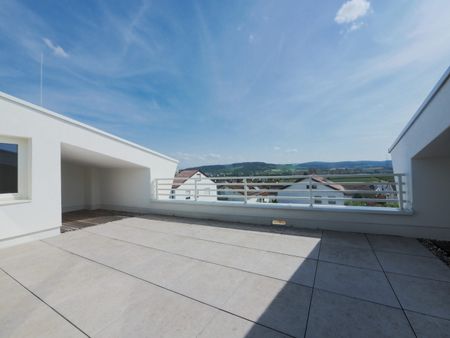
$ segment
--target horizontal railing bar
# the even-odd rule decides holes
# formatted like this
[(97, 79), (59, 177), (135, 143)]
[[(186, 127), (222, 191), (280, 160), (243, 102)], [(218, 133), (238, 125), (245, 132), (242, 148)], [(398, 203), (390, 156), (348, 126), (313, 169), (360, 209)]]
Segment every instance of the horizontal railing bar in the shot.
[(211, 179), (211, 180), (215, 179), (219, 180), (234, 179), (245, 179), (249, 180), (260, 179), (271, 179), (290, 178), (294, 179), (301, 178), (317, 177), (326, 178), (335, 178), (358, 177), (375, 177), (373, 178), (382, 177), (393, 177), (406, 176), (403, 173), (379, 174), (347, 174), (311, 175), (290, 175), (268, 176), (210, 176), (206, 178), (192, 178), (194, 177), (187, 178), (183, 177), (167, 178), (158, 178), (158, 180), (192, 180)]
[[(275, 182), (271, 183), (267, 182), (255, 183), (246, 183), (248, 184), (238, 182), (234, 183), (229, 183), (227, 184), (223, 183), (219, 183), (214, 185), (220, 186), (246, 186), (244, 185), (251, 186), (290, 186), (296, 183), (294, 182)], [(314, 182), (312, 185), (320, 185), (318, 184), (327, 185), (339, 185), (343, 186), (348, 185), (373, 185), (367, 182), (357, 182), (335, 183), (337, 182), (323, 184), (325, 183)], [(202, 185), (207, 186), (211, 186), (215, 184), (198, 182), (197, 184), (193, 183), (184, 184), (179, 186), (173, 189), (178, 189), (180, 186), (185, 187), (194, 187), (195, 185), (200, 186)], [(173, 186), (173, 184), (169, 183), (158, 183), (159, 186)], [(398, 184), (392, 183), (391, 185), (397, 187)], [(317, 189), (312, 189), (315, 190)]]
[[(333, 197), (313, 197), (313, 201), (319, 200), (322, 201), (348, 201), (367, 202), (371, 202), (384, 203), (393, 202), (398, 203), (398, 199), (387, 199), (379, 198), (381, 199), (373, 198), (355, 198), (347, 197), (349, 198)], [(247, 199), (270, 198), (273, 200), (286, 199), (299, 199), (310, 200), (309, 195), (308, 197), (296, 196), (288, 196), (266, 195), (263, 196), (259, 195), (253, 195), (251, 196), (247, 196)], [(214, 194), (208, 195), (198, 194), (197, 196), (207, 197), (228, 198), (244, 199), (246, 197), (243, 195), (218, 195)], [(194, 196), (188, 195), (181, 195), (163, 194), (159, 194), (162, 196), (188, 197), (194, 198)]]

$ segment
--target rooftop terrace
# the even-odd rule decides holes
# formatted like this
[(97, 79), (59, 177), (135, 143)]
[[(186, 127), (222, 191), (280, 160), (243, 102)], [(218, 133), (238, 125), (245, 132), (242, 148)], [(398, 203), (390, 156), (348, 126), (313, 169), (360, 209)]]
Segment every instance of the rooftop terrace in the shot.
[(155, 216), (127, 218), (66, 233), (59, 236), (0, 250), (0, 336), (15, 337), (31, 336), (37, 337), (292, 337), (443, 337), (450, 332), (450, 270), (416, 240), (399, 237), (268, 227)]

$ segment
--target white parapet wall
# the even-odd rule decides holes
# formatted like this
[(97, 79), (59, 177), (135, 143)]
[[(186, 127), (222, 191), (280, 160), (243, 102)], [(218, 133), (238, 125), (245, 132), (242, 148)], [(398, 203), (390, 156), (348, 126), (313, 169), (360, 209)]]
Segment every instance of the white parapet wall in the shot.
[(141, 208), (150, 204), (152, 200), (154, 179), (173, 176), (177, 167), (177, 160), (119, 138), (45, 109), (0, 92), (0, 143), (18, 145), (18, 183), (17, 192), (0, 194), (0, 246), (7, 245), (58, 233), (61, 225), (61, 209), (72, 210), (83, 208), (94, 208), (111, 204), (131, 208)]
[[(446, 227), (431, 226), (427, 223), (419, 223), (417, 216), (414, 212), (360, 207), (348, 208), (327, 206), (311, 208), (307, 206), (274, 204), (244, 204), (240, 202), (210, 202), (166, 201), (154, 201), (148, 208), (140, 209), (129, 209), (133, 211), (172, 216), (195, 218), (250, 224), (271, 225), (273, 221), (285, 222), (287, 226), (304, 228), (378, 234), (385, 234), (419, 238), (429, 238), (450, 240), (450, 233)], [(120, 211), (120, 207), (109, 206)]]

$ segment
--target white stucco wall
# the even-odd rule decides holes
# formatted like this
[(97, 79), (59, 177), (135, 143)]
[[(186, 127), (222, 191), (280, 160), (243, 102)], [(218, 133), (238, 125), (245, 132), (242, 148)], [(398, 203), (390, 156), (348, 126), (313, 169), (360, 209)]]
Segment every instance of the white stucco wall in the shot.
[[(28, 145), (23, 151), (29, 159), (29, 188), (27, 194), (17, 201), (0, 200), (0, 245), (19, 242), (31, 237), (37, 237), (57, 233), (61, 224), (61, 144), (71, 145), (115, 159), (120, 159), (120, 163), (127, 163), (131, 167), (146, 168), (138, 173), (132, 170), (127, 183), (122, 183), (127, 176), (121, 170), (109, 172), (107, 176), (97, 175), (110, 178), (109, 194), (102, 194), (96, 187), (90, 191), (87, 197), (89, 204), (102, 203), (99, 196), (108, 197), (107, 203), (130, 206), (136, 203), (136, 208), (150, 202), (153, 191), (152, 183), (155, 178), (173, 176), (177, 166), (177, 161), (156, 152), (136, 145), (49, 111), (1, 93), (0, 100), (0, 136), (16, 137), (26, 141)], [(93, 163), (87, 166), (91, 172), (87, 180), (97, 180), (95, 170), (95, 157)], [(68, 204), (77, 203), (81, 195), (81, 187), (68, 200)], [(123, 194), (118, 197), (117, 189), (122, 189)], [(104, 170), (104, 164), (99, 164), (100, 170)], [(74, 184), (67, 181), (65, 187)]]
[(62, 161), (61, 166), (61, 188), (62, 208), (64, 212), (69, 211), (82, 209), (87, 207), (88, 203), (87, 194), (88, 196), (90, 182), (87, 181), (88, 172), (87, 174), (88, 168), (84, 166), (73, 163)]
[(411, 201), (414, 214), (411, 218), (411, 223), (428, 227), (431, 234), (436, 228), (449, 234), (445, 237), (450, 238), (450, 179), (450, 142), (444, 138), (439, 144), (433, 144), (449, 131), (450, 125), (450, 67), (411, 120), (390, 149), (395, 173), (406, 173), (407, 187), (407, 198)]

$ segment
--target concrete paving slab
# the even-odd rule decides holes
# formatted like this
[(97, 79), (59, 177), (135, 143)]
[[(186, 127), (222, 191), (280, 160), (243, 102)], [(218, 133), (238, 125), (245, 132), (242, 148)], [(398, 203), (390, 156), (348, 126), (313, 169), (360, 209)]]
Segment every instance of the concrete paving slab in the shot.
[(414, 311), (429, 315), (436, 316), (447, 319), (450, 319), (450, 283), (446, 282), (429, 280), (410, 276), (400, 275), (393, 273), (386, 273), (402, 305), (405, 309)]
[(298, 337), (302, 337), (304, 334), (310, 301), (311, 293), (311, 288), (289, 283), (284, 283), (280, 281), (263, 277), (252, 275), (247, 278), (224, 306), (226, 310), (248, 319), (290, 335)]
[[(133, 275), (159, 285), (166, 287), (170, 287), (178, 278), (197, 264), (197, 261), (184, 257), (163, 252), (149, 248), (115, 240), (99, 235), (86, 232), (86, 235), (90, 237), (90, 240), (78, 245), (76, 239), (69, 243), (65, 241), (58, 242), (53, 239), (52, 243), (72, 252), (95, 261)], [(122, 250), (114, 252), (115, 244), (119, 243)], [(110, 253), (109, 255), (99, 254), (97, 250), (104, 251)], [(84, 239), (80, 238), (80, 241)]]
[(72, 292), (62, 299), (49, 302), (52, 306), (91, 336), (93, 336), (98, 332), (126, 315), (127, 310), (134, 307), (137, 303), (145, 299), (151, 304), (151, 300), (155, 293), (159, 292), (159, 289), (149, 284), (118, 272), (111, 271), (111, 274), (101, 279), (97, 279), (91, 283), (80, 284), (72, 286)]
[(415, 336), (402, 310), (382, 305), (355, 299), (335, 294), (322, 290), (315, 289), (313, 296), (307, 330), (306, 337), (311, 338), (323, 337), (346, 338), (354, 337), (379, 338), (385, 337), (390, 338), (394, 337), (399, 338), (413, 338)]
[[(125, 219), (57, 237), (0, 250), (0, 266), (13, 275), (63, 315), (92, 336), (111, 337), (128, 336), (189, 337), (199, 335), (203, 337), (276, 337), (284, 335), (304, 337), (312, 289), (304, 285), (313, 285), (316, 266), (318, 264), (316, 284), (308, 326), (308, 337), (336, 336), (355, 337), (387, 336), (408, 337), (412, 332), (404, 314), (400, 309), (375, 303), (392, 304), (393, 292), (382, 272), (375, 270), (373, 251), (364, 235), (327, 232), (323, 235), (320, 260), (306, 259), (302, 256), (317, 257), (321, 234), (305, 233), (302, 238), (297, 231), (290, 234), (272, 233), (250, 226), (236, 229), (237, 224), (202, 221), (197, 224), (191, 220), (168, 218), (163, 220)], [(447, 321), (436, 317), (448, 318), (450, 299), (449, 283), (418, 278), (389, 273), (389, 277), (406, 309), (427, 314), (408, 314), (420, 337), (427, 330), (437, 336), (447, 330)], [(387, 270), (447, 280), (446, 273), (435, 265), (417, 241), (388, 236), (373, 236), (371, 242)], [(21, 323), (13, 321), (18, 333), (29, 332), (21, 329)], [(412, 256), (401, 255), (392, 251), (399, 250)], [(101, 264), (109, 265), (124, 272), (116, 271)], [(350, 267), (341, 264), (358, 265), (365, 268)], [(0, 322), (4, 318), (0, 302)], [(24, 328), (36, 326), (32, 320)], [(337, 264), (321, 261), (335, 259)], [(45, 309), (55, 312), (42, 303)], [(412, 258), (405, 262), (402, 257)], [(47, 336), (52, 337), (52, 330)]]
[(307, 258), (317, 259), (318, 257), (320, 239), (307, 237), (288, 236), (282, 237), (277, 237), (265, 236), (261, 234), (252, 234), (244, 237), (236, 244), (261, 250), (265, 250), (278, 253), (297, 256)]
[[(140, 229), (135, 229), (139, 236), (134, 235), (130, 240), (147, 245), (151, 245), (155, 248), (198, 259), (234, 268), (265, 275), (271, 277), (292, 281), (309, 286), (313, 283), (316, 261), (297, 257), (251, 249), (225, 244), (212, 242), (191, 238), (178, 237), (177, 235), (168, 234), (163, 237), (159, 236), (157, 241), (149, 243), (146, 238), (152, 236), (152, 232)], [(104, 233), (115, 238), (120, 238), (121, 231), (112, 233), (113, 229), (103, 232), (97, 231), (97, 233)]]
[(268, 252), (260, 252), (261, 260), (255, 263), (249, 270), (256, 273), (307, 286), (312, 287), (314, 283), (314, 278), (317, 264), (316, 260)]
[[(234, 229), (230, 228), (224, 228), (201, 226), (196, 226), (198, 227), (192, 236), (196, 238), (235, 245), (262, 250), (267, 250), (292, 255), (313, 258), (317, 258), (318, 251), (317, 244), (320, 242), (320, 238), (278, 234)], [(121, 224), (126, 224), (140, 227), (144, 229), (152, 229), (158, 231), (174, 234), (181, 234), (180, 230), (178, 230), (181, 225), (167, 227), (166, 224), (160, 224), (152, 223), (148, 225), (144, 222), (140, 223), (130, 223), (136, 219), (126, 219), (118, 222)]]
[(366, 236), (364, 234), (356, 233), (352, 233), (333, 231), (324, 231), (322, 237), (322, 244), (331, 244), (346, 247), (350, 247), (362, 249), (371, 250), (371, 248)]
[(142, 299), (138, 302), (126, 305), (124, 309), (123, 315), (113, 321), (105, 328), (94, 336), (99, 338), (126, 337), (131, 337), (135, 338), (146, 337), (164, 337), (171, 338), (175, 337), (188, 338), (197, 336), (202, 330), (212, 319), (217, 314), (218, 310), (181, 296), (159, 289), (150, 296)]
[(348, 265), (358, 267), (378, 270), (382, 270), (377, 258), (372, 250), (362, 249), (358, 247), (352, 246), (344, 246), (336, 243), (332, 241), (323, 241), (321, 244), (319, 260)]
[(290, 337), (250, 321), (229, 314), (224, 312), (219, 312), (207, 326), (198, 336), (200, 338), (221, 338), (225, 337), (230, 338), (285, 338)]
[[(263, 252), (259, 250), (233, 246), (228, 244), (216, 243), (195, 239), (189, 240), (192, 244), (190, 249), (186, 250), (183, 254), (198, 259), (248, 271), (253, 271), (255, 266), (261, 261)], [(174, 241), (176, 241), (176, 236), (174, 236)]]
[(318, 262), (316, 281), (315, 287), (348, 296), (379, 303), (395, 307), (400, 307), (398, 302), (383, 272), (351, 267), (323, 262)]
[[(181, 247), (177, 246), (179, 237), (175, 235), (169, 235), (173, 240), (170, 246), (155, 242), (154, 246), (160, 249), (170, 251), (182, 255), (246, 271), (295, 282), (312, 287), (314, 276), (316, 262), (313, 260), (262, 251), (255, 249), (249, 249), (226, 244), (216, 243), (195, 239), (184, 239), (183, 243), (188, 244)], [(144, 231), (141, 234), (140, 238), (152, 235)], [(143, 231), (139, 229), (136, 231)]]
[(89, 335), (93, 334), (104, 327), (113, 320), (123, 315), (125, 306), (143, 298), (151, 291), (147, 285), (138, 280), (77, 256), (75, 256), (41, 242), (41, 248), (32, 255), (20, 258), (23, 265), (15, 264), (11, 261), (7, 264), (3, 264), (3, 268), (28, 287), (47, 303), (52, 305), (56, 310), (71, 321)]
[(405, 274), (425, 278), (440, 280), (450, 282), (450, 268), (445, 265), (442, 261), (435, 257), (424, 257), (393, 253), (383, 252), (379, 252), (377, 255), (385, 271)]
[(85, 285), (88, 283), (102, 278), (105, 274), (106, 270), (98, 267), (94, 264), (73, 255), (71, 255), (42, 242), (36, 242), (32, 245), (37, 250), (15, 256), (11, 256), (10, 259), (1, 263), (2, 268), (27, 287), (39, 294), (40, 297), (47, 301), (57, 301), (66, 297), (78, 289), (75, 287), (79, 284)]
[(19, 338), (27, 337), (44, 338), (49, 338), (70, 337), (77, 338), (86, 336), (62, 317), (7, 275), (0, 271), (0, 297), (1, 301), (0, 308), (0, 337)]
[(238, 270), (203, 262), (197, 262), (191, 268), (176, 279), (171, 282), (169, 286), (171, 289), (214, 306), (221, 308), (228, 299), (234, 294), (236, 290), (241, 284), (251, 274)]
[(432, 253), (421, 244), (420, 244), (418, 240), (411, 238), (406, 238), (397, 236), (377, 235), (368, 234), (367, 236), (373, 248), (376, 252), (381, 251), (393, 252), (400, 253), (423, 256), (428, 257), (434, 257)]
[[(112, 261), (117, 264), (125, 264), (129, 263), (130, 256), (126, 257), (122, 254), (130, 247), (126, 243), (90, 233), (87, 231), (77, 231), (75, 232), (70, 232), (54, 237), (43, 240), (43, 242), (77, 253), (83, 253), (83, 256), (91, 258), (95, 257), (105, 263), (106, 262)], [(151, 254), (153, 252), (148, 251), (147, 254)], [(140, 258), (135, 256), (133, 259)]]
[(438, 318), (424, 315), (414, 312), (410, 311), (406, 311), (407, 316), (418, 338), (448, 338), (450, 335), (450, 321), (448, 320)]

